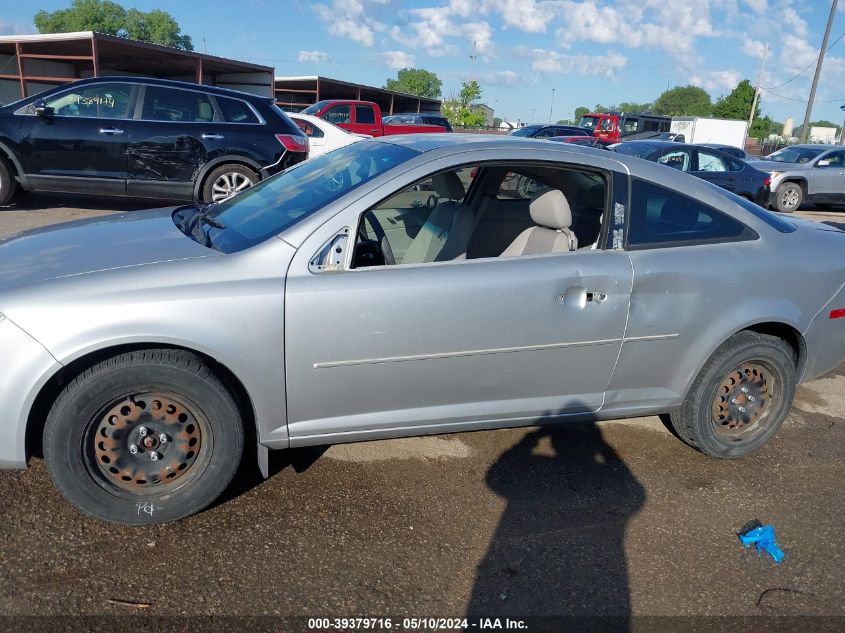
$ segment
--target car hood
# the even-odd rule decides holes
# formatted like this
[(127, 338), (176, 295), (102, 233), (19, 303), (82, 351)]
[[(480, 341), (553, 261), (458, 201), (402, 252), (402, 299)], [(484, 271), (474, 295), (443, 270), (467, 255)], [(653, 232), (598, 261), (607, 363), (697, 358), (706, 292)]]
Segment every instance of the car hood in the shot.
[(168, 208), (84, 220), (29, 231), (0, 241), (0, 291), (53, 279), (105, 270), (135, 266), (173, 260), (221, 255), (221, 253), (205, 247), (183, 234), (174, 224), (171, 217), (172, 209)]

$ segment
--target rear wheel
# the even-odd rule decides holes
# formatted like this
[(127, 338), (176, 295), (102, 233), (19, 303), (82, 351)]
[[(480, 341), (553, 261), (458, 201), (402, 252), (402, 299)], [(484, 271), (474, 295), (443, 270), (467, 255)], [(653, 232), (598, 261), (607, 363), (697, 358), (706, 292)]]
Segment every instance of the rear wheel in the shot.
[(9, 165), (0, 157), (0, 206), (8, 204), (12, 199), (15, 194), (17, 187), (17, 182)]
[(778, 211), (785, 213), (791, 213), (797, 210), (801, 205), (803, 201), (803, 190), (800, 184), (792, 182), (784, 182), (777, 188), (775, 199), (775, 206)]
[(209, 203), (222, 201), (255, 185), (259, 180), (259, 176), (252, 170), (242, 165), (236, 164), (227, 164), (216, 168), (207, 176), (203, 188), (203, 201)]
[(738, 458), (757, 450), (775, 434), (782, 424), (791, 406), (795, 390), (796, 375), (791, 349), (780, 339), (744, 330), (732, 337), (715, 352), (698, 374), (681, 408), (670, 416), (671, 424), (680, 437), (691, 446), (712, 457), (723, 458)]
[(64, 496), (85, 513), (107, 521), (131, 524), (163, 523), (191, 515), (206, 507), (228, 486), (238, 467), (243, 449), (243, 425), (237, 404), (225, 385), (193, 354), (172, 350), (146, 350), (119, 355), (93, 366), (67, 385), (57, 399), (49, 414), (44, 433), (44, 455), (50, 475)]

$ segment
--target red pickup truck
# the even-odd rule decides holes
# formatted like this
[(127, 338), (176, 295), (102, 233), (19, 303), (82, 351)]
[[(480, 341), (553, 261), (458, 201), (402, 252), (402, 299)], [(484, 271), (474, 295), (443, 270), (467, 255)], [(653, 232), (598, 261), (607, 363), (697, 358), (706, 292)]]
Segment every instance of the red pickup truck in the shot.
[(301, 113), (316, 116), (352, 133), (374, 136), (420, 133), (439, 133), (448, 131), (445, 127), (436, 125), (418, 124), (383, 124), (380, 107), (374, 102), (351, 100), (322, 100), (308, 107)]

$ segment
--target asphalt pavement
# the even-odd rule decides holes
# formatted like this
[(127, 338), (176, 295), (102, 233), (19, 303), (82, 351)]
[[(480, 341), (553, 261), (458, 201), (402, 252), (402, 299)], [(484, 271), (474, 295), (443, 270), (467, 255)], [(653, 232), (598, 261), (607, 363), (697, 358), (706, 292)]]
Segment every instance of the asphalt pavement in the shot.
[[(461, 617), (467, 614), (492, 617), (546, 615), (617, 616), (624, 628), (654, 630), (659, 619), (638, 627), (645, 616), (760, 616), (806, 628), (845, 629), (845, 365), (799, 388), (796, 402), (778, 436), (758, 453), (739, 461), (715, 461), (685, 446), (656, 418), (566, 426), (554, 429), (513, 429), (292, 450), (273, 454), (273, 475), (265, 481), (245, 472), (220, 502), (201, 514), (173, 524), (131, 528), (104, 524), (80, 514), (59, 496), (39, 459), (27, 470), (0, 473), (0, 616), (61, 616), (54, 620), (6, 620), (17, 627), (60, 624), (67, 615), (119, 616), (113, 621), (130, 627), (156, 616)], [(162, 203), (29, 194), (0, 211), (0, 235), (72, 219), (158, 206)], [(754, 518), (774, 525), (786, 559), (779, 565), (740, 546), (736, 533)], [(815, 210), (801, 214), (845, 228), (845, 211)], [(814, 620), (783, 620), (784, 616), (816, 616)]]

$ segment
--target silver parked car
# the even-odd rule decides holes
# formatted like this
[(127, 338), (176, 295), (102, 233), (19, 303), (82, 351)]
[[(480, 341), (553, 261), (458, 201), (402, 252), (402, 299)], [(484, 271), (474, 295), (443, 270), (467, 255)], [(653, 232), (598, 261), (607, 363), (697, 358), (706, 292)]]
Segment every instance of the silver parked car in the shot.
[(789, 410), (796, 384), (837, 366), (845, 356), (845, 234), (825, 225), (782, 218), (697, 178), (639, 159), (588, 148), (523, 139), (443, 134), (387, 137), (359, 142), (290, 169), (227, 201), (211, 206), (156, 210), (38, 230), (0, 243), (0, 346), (5, 364), (0, 389), (0, 467), (19, 468), (42, 451), (51, 476), (65, 497), (86, 513), (117, 523), (149, 523), (179, 519), (203, 509), (228, 486), (244, 454), (256, 452), (265, 475), (268, 449), (437, 433), (667, 413), (682, 440), (711, 457), (737, 458), (759, 448), (775, 434)]
[(760, 160), (747, 160), (749, 164), (758, 169), (770, 173), (771, 181), (770, 185), (771, 195), (769, 206), (782, 212), (791, 213), (798, 209), (803, 202), (834, 204), (845, 204), (845, 147), (820, 144), (804, 144), (788, 146), (771, 154)]

